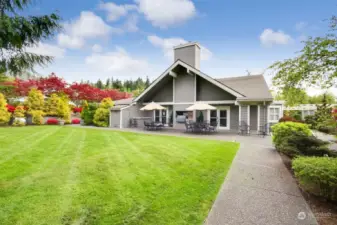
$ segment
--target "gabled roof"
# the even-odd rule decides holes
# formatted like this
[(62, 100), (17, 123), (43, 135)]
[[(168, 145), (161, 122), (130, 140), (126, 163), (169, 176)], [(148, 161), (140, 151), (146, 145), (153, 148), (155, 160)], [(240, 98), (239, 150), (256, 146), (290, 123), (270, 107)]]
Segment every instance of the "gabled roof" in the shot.
[(114, 101), (114, 104), (115, 106), (120, 105), (128, 105), (132, 103), (134, 98), (126, 98), (128, 99), (123, 99)]
[(268, 100), (273, 99), (263, 75), (251, 75), (247, 76), (233, 77), (216, 79), (216, 80), (229, 87), (239, 92), (245, 96), (237, 99), (241, 100), (248, 100), (252, 99), (257, 100), (259, 99), (264, 100)]
[(203, 73), (199, 70), (192, 66), (178, 59), (176, 62), (175, 62), (166, 70), (155, 80), (151, 83), (149, 87), (147, 88), (136, 98), (132, 101), (137, 101), (142, 97), (150, 90), (161, 80), (166, 76), (169, 76), (169, 72), (173, 69), (179, 65), (184, 67), (190, 71), (196, 74), (224, 90), (233, 95), (239, 98), (241, 97), (245, 97), (245, 96), (235, 90), (224, 84), (218, 81)]

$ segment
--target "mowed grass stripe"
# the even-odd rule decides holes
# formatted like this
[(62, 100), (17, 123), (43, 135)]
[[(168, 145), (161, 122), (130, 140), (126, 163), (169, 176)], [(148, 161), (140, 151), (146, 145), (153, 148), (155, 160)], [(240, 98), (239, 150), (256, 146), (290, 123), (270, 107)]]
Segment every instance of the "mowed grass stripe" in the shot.
[[(0, 218), (1, 224), (63, 224), (151, 224), (202, 224), (223, 181), (232, 160), (238, 148), (237, 144), (233, 143), (164, 136), (158, 136), (94, 129), (86, 129), (66, 126), (60, 128), (52, 135), (46, 137), (31, 149), (20, 152), (19, 157), (14, 157), (0, 165), (0, 171), (4, 171), (0, 176)], [(45, 130), (40, 136), (53, 127), (25, 127), (28, 133)], [(10, 138), (15, 136), (15, 130), (22, 132), (21, 128), (10, 129)], [(12, 144), (8, 141), (3, 148)]]

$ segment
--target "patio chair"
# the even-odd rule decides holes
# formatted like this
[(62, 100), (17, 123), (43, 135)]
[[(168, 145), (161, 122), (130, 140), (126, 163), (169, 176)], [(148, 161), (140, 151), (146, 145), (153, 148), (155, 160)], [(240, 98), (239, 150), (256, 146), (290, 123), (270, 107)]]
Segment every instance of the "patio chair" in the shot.
[(210, 123), (208, 126), (208, 131), (211, 132), (216, 132), (217, 130), (218, 123), (216, 122), (212, 122), (214, 123)]
[(144, 129), (149, 130), (151, 125), (148, 121), (144, 121)]
[(245, 121), (241, 121), (240, 124), (239, 129), (239, 133), (237, 134), (242, 135), (250, 135), (250, 127)]
[(269, 131), (269, 126), (267, 122), (265, 125), (259, 126), (258, 135), (259, 136), (260, 136), (264, 137), (268, 135)]
[(186, 121), (185, 124), (186, 132), (193, 132), (193, 123), (190, 122), (192, 121)]

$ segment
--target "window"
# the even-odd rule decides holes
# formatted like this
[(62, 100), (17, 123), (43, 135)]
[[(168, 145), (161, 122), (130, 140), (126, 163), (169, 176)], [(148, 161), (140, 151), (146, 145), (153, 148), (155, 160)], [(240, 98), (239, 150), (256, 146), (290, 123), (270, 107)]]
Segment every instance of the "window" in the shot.
[(269, 121), (272, 122), (276, 122), (280, 119), (281, 115), (281, 111), (280, 107), (270, 107), (269, 110)]

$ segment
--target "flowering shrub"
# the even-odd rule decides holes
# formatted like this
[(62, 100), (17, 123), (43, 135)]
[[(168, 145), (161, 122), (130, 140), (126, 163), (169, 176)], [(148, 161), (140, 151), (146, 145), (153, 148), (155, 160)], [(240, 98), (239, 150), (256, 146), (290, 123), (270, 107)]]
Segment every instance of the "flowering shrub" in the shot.
[(78, 107), (74, 107), (73, 110), (74, 113), (81, 113), (83, 109), (84, 108)]
[(47, 118), (46, 124), (51, 125), (55, 125), (59, 124), (59, 121), (57, 119), (53, 118), (49, 118), (48, 120)]
[(72, 119), (72, 124), (80, 124), (80, 119), (74, 118), (76, 119)]
[(6, 104), (7, 110), (8, 112), (13, 113), (15, 111), (15, 107), (12, 105), (7, 104), (7, 106)]
[(278, 120), (280, 121), (278, 122), (296, 122), (298, 121), (294, 118), (290, 116), (284, 116)]

